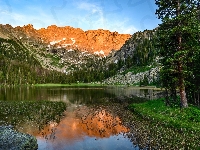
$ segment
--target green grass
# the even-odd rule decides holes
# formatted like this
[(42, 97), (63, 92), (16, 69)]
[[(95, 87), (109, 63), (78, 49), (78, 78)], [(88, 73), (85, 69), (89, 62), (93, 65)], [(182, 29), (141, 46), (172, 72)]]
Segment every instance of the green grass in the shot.
[(160, 123), (165, 126), (170, 127), (177, 129), (189, 131), (200, 131), (200, 109), (196, 107), (191, 105), (187, 108), (183, 109), (177, 108), (179, 107), (174, 107), (174, 108), (166, 106), (164, 102), (164, 99), (157, 99), (159, 100), (154, 100), (148, 101), (144, 103), (136, 104), (132, 104), (130, 105), (130, 109), (136, 114), (143, 118), (151, 121), (155, 123), (159, 122)]
[(137, 130), (137, 134), (138, 138), (145, 139), (141, 147), (145, 147), (149, 144), (152, 149), (200, 149), (200, 109), (196, 107), (191, 105), (187, 108), (181, 109), (177, 107), (171, 107), (165, 106), (164, 99), (158, 99), (156, 100), (150, 100), (146, 102), (136, 104), (134, 103), (129, 106), (130, 110), (132, 110), (134, 119), (133, 124), (136, 130)]
[(60, 63), (60, 59), (61, 60), (59, 56), (57, 55), (52, 54), (48, 54), (47, 53), (46, 58), (50, 58), (51, 60), (51, 61), (50, 65), (55, 66), (61, 68), (65, 65), (64, 64)]
[(98, 84), (86, 83), (78, 83), (64, 84), (58, 84), (49, 83), (45, 84), (36, 84), (33, 86), (44, 86), (48, 87), (49, 85), (49, 87), (56, 86), (64, 86), (68, 87), (77, 86), (77, 87), (82, 86), (104, 86), (102, 84)]

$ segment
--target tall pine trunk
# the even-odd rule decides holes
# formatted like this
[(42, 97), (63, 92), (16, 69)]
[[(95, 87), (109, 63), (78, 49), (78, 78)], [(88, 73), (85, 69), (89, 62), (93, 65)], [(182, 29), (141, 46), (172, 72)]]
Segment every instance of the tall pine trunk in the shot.
[[(179, 59), (181, 60), (178, 60), (178, 70), (179, 78), (178, 76), (179, 80), (179, 86), (180, 98), (180, 102), (181, 108), (185, 108), (189, 106), (188, 105), (186, 95), (185, 89), (184, 78), (183, 69), (182, 65), (183, 65), (181, 61), (182, 58)], [(178, 51), (181, 51), (182, 49), (181, 44), (182, 46), (182, 39), (180, 31), (177, 35), (178, 41)], [(177, 18), (180, 14), (180, 4), (179, 0), (177, 0), (178, 7), (177, 8)], [(180, 28), (181, 22), (181, 21), (179, 21), (178, 25)], [(180, 56), (182, 57), (184, 56)]]
[(182, 67), (182, 65), (179, 61), (178, 66), (179, 80), (179, 86), (180, 98), (180, 102), (181, 108), (185, 108), (189, 106), (188, 105), (186, 95), (185, 88), (184, 79)]

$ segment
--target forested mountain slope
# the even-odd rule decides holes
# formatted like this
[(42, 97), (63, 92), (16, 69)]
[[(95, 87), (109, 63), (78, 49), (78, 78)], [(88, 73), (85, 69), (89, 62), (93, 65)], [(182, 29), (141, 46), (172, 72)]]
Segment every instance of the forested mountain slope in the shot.
[(116, 67), (113, 67), (113, 72), (115, 72), (114, 76), (111, 76), (105, 80), (104, 79), (104, 83), (113, 84), (143, 84), (147, 85), (151, 83), (152, 84), (156, 84), (157, 81), (159, 77), (159, 69), (160, 71), (159, 59), (155, 45), (155, 36), (157, 28), (153, 30), (146, 30), (142, 32), (138, 32), (134, 33), (130, 39), (126, 41), (119, 51), (115, 51), (108, 56), (106, 62), (106, 64), (110, 64), (114, 63)]
[[(1, 59), (0, 76), (0, 84), (10, 84), (14, 85), (23, 84), (48, 83), (66, 83), (87, 82), (85, 83), (94, 82), (102, 82), (106, 84), (107, 79), (118, 74), (124, 74), (129, 73), (135, 74), (139, 72), (146, 71), (154, 67), (156, 58), (156, 52), (154, 46), (154, 39), (153, 37), (156, 30), (146, 30), (143, 32), (138, 32), (132, 35), (119, 50), (112, 50), (108, 56), (93, 54), (87, 51), (81, 51), (77, 48), (55, 46), (49, 46), (44, 39), (40, 38), (40, 33), (31, 26), (18, 27), (14, 28), (9, 25), (0, 25), (0, 55)], [(126, 84), (125, 82), (121, 82), (121, 84)]]
[(62, 81), (58, 78), (63, 75), (65, 75), (61, 73), (56, 71), (51, 71), (43, 68), (40, 63), (37, 59), (34, 53), (32, 53), (18, 41), (12, 40), (14, 39), (6, 39), (0, 38), (0, 83), (4, 85), (9, 84), (9, 85), (28, 84), (42, 83), (51, 82), (60, 82)]

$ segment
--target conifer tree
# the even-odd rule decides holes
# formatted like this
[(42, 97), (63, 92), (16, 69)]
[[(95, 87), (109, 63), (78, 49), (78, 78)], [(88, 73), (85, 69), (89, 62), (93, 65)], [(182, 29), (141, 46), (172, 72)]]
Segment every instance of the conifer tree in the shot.
[(163, 66), (163, 79), (167, 79), (171, 78), (171, 80), (175, 86), (173, 87), (179, 89), (180, 95), (180, 103), (182, 108), (188, 107), (187, 99), (186, 95), (185, 86), (185, 80), (187, 75), (190, 75), (187, 71), (187, 64), (190, 51), (195, 51), (195, 44), (193, 43), (198, 43), (199, 38), (196, 38), (197, 33), (199, 27), (197, 14), (199, 5), (199, 0), (155, 0), (155, 2), (158, 7), (156, 11), (158, 18), (162, 20), (162, 24), (159, 25), (158, 34), (158, 41), (159, 53), (162, 59), (161, 61)]

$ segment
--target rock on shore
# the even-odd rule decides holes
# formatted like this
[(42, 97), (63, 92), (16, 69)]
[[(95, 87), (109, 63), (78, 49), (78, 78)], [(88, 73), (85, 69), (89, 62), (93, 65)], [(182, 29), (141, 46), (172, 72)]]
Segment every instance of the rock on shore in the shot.
[(0, 126), (0, 150), (37, 150), (38, 148), (37, 142), (36, 138), (28, 134), (18, 132), (13, 129), (9, 126)]

